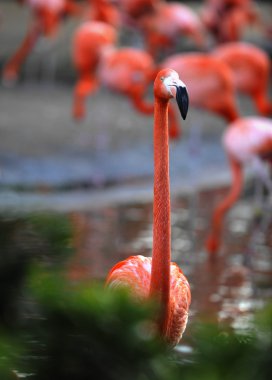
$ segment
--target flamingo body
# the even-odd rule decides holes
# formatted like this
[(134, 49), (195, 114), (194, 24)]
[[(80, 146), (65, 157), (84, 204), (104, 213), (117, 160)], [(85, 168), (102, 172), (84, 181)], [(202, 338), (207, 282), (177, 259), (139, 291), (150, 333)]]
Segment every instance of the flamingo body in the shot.
[(27, 3), (32, 10), (39, 23), (42, 33), (47, 36), (50, 36), (55, 34), (59, 25), (61, 16), (65, 12), (66, 6), (66, 0), (27, 0)]
[(223, 116), (226, 120), (231, 121), (235, 120), (238, 116), (238, 112), (235, 100), (235, 90), (231, 71), (227, 65), (214, 57), (201, 53), (186, 53), (182, 54), (176, 54), (169, 57), (161, 63), (161, 67), (169, 67), (173, 69), (183, 76), (190, 93), (190, 101), (191, 105), (211, 111)]
[(132, 20), (133, 19), (140, 17), (145, 14), (149, 13), (149, 14), (153, 12), (155, 7), (156, 7), (160, 0), (117, 0), (117, 3), (124, 14), (129, 16)]
[(143, 93), (153, 76), (155, 68), (154, 62), (151, 56), (143, 50), (123, 47), (123, 48), (112, 50), (112, 52), (108, 52), (103, 58), (99, 67), (99, 76), (102, 83), (113, 90), (120, 92), (126, 95), (133, 96), (134, 94)]
[(100, 21), (107, 23), (117, 28), (121, 25), (121, 17), (120, 12), (117, 7), (112, 1), (108, 0), (88, 0), (90, 6), (87, 13), (86, 12), (85, 18), (89, 20)]
[(179, 38), (183, 36), (187, 36), (193, 39), (197, 46), (203, 46), (204, 41), (203, 34), (204, 32), (202, 23), (195, 12), (189, 7), (183, 4), (173, 2), (171, 3), (160, 2), (156, 7), (153, 13), (143, 16), (138, 22), (138, 26), (142, 31), (149, 51), (155, 56), (161, 48), (167, 48), (170, 46), (175, 46)]
[(64, 6), (65, 2), (65, 0), (27, 0), (27, 2), (31, 7), (36, 8), (41, 7), (46, 5), (47, 7), (53, 11), (57, 12), (61, 11)]
[[(237, 200), (241, 194), (243, 182), (243, 166), (249, 163), (257, 162), (265, 163), (262, 161), (266, 161), (272, 162), (272, 120), (262, 117), (248, 117), (239, 119), (230, 124), (223, 136), (223, 144), (229, 159), (230, 168), (232, 175), (232, 184), (227, 194), (215, 208), (212, 215), (211, 229), (205, 244), (209, 254), (213, 255), (220, 250), (222, 230), (224, 218), (227, 212)], [(267, 182), (267, 178), (263, 178)]]
[(75, 32), (73, 40), (73, 58), (75, 66), (79, 70), (87, 70), (91, 71), (95, 68), (96, 69), (102, 51), (105, 47), (110, 46), (115, 44), (117, 40), (117, 33), (115, 29), (111, 26), (106, 23), (98, 21), (86, 21), (78, 27), (78, 28)]
[[(148, 52), (137, 48), (121, 47), (123, 48), (107, 50), (100, 61), (98, 72), (99, 81), (106, 87), (127, 97), (130, 99), (135, 109), (141, 113), (148, 115), (154, 114), (154, 104), (145, 101), (144, 97), (148, 87), (157, 72), (154, 60)], [(181, 133), (175, 110), (170, 102), (168, 111), (169, 113), (169, 136), (173, 139), (178, 139)]]
[(223, 145), (227, 153), (233, 157), (242, 164), (246, 164), (256, 156), (262, 157), (272, 153), (272, 120), (262, 117), (250, 117), (246, 118), (242, 118), (230, 124), (228, 130), (224, 133), (223, 140)]
[(272, 112), (272, 103), (268, 99), (267, 95), (271, 69), (270, 58), (263, 50), (249, 43), (243, 42), (235, 42), (231, 43), (226, 43), (213, 50), (213, 55), (226, 63), (230, 68), (233, 75), (235, 88), (239, 91), (252, 97), (259, 112), (264, 116)]
[(252, 0), (206, 0), (202, 13), (202, 19), (207, 28), (213, 35), (217, 41), (217, 42), (222, 43), (240, 40), (243, 31), (246, 26), (254, 22), (259, 22), (259, 16)]
[(85, 101), (87, 96), (98, 88), (99, 83), (97, 77), (97, 70), (103, 50), (116, 43), (117, 39), (117, 33), (114, 27), (106, 23), (97, 21), (86, 21), (75, 31), (73, 42), (73, 52), (72, 50), (74, 64), (79, 76), (74, 91), (74, 97), (73, 114), (75, 119), (80, 119), (84, 117), (86, 112), (85, 109)]
[[(120, 287), (126, 287), (129, 289), (133, 289), (133, 295), (139, 302), (148, 299), (151, 279), (151, 274), (152, 258), (139, 255), (137, 256), (132, 256), (125, 260), (115, 265), (111, 270), (106, 280), (106, 284), (111, 288)], [(188, 319), (188, 311), (191, 300), (191, 296), (189, 284), (183, 273), (176, 263), (171, 262), (170, 271), (170, 311), (169, 320), (165, 337), (166, 341), (172, 345), (176, 345), (179, 342), (186, 327)]]

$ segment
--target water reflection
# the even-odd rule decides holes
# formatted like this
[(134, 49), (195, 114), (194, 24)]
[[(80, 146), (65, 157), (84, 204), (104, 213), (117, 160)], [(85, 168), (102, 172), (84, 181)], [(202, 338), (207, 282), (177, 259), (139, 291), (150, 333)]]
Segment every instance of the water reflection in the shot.
[[(197, 320), (209, 320), (221, 323), (226, 323), (239, 332), (247, 330), (251, 325), (253, 315), (256, 310), (262, 308), (266, 301), (272, 298), (272, 290), (271, 223), (266, 223), (265, 234), (261, 229), (263, 223), (255, 223), (250, 200), (242, 199), (227, 217), (224, 232), (224, 243), (217, 259), (211, 262), (204, 251), (203, 244), (208, 228), (211, 208), (223, 195), (228, 190), (223, 188), (218, 190), (200, 193), (192, 198), (176, 196), (172, 199), (172, 259), (179, 264), (188, 278), (192, 289), (192, 304), (188, 327), (182, 344), (185, 344), (190, 335), (190, 323)], [(108, 271), (116, 262), (136, 254), (150, 255), (152, 247), (152, 203), (113, 205), (98, 209), (61, 215), (44, 215), (13, 219), (1, 219), (1, 245), (3, 252), (1, 256), (1, 269), (6, 271), (7, 267), (2, 264), (11, 260), (20, 262), (28, 260), (34, 257), (51, 265), (62, 264), (70, 279), (79, 281), (92, 278), (104, 279)]]

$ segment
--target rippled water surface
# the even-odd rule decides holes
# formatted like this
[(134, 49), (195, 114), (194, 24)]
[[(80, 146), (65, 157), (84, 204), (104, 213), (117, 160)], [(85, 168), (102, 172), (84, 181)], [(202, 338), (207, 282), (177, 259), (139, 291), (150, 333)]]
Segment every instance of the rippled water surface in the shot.
[[(269, 217), (269, 210), (257, 213), (251, 194), (243, 197), (229, 213), (225, 222), (223, 245), (218, 256), (213, 261), (209, 260), (204, 248), (204, 242), (209, 227), (211, 206), (217, 203), (226, 192), (226, 188), (192, 194), (186, 197), (177, 195), (172, 198), (172, 259), (181, 266), (191, 285), (192, 295), (189, 323), (180, 349), (186, 349), (186, 341), (190, 336), (190, 323), (195, 320), (210, 320), (228, 324), (238, 331), (246, 331), (251, 325), (254, 312), (262, 307), (272, 296), (272, 248), (271, 221)], [(71, 279), (82, 280), (88, 278), (104, 279), (108, 271), (116, 262), (136, 254), (150, 255), (152, 247), (152, 203), (146, 202), (101, 207), (85, 212), (73, 212), (64, 214), (36, 215), (17, 218), (1, 218), (1, 235), (7, 255), (3, 255), (2, 259), (25, 261), (23, 257), (30, 256), (43, 261), (62, 262)], [(55, 239), (56, 244), (52, 245), (49, 239)]]

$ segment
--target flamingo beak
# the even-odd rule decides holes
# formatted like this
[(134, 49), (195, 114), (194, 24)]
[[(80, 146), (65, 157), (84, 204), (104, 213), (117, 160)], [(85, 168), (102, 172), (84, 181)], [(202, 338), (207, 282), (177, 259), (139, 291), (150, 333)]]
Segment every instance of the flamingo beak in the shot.
[(176, 100), (183, 120), (185, 120), (187, 115), (189, 104), (189, 98), (186, 86), (176, 86)]

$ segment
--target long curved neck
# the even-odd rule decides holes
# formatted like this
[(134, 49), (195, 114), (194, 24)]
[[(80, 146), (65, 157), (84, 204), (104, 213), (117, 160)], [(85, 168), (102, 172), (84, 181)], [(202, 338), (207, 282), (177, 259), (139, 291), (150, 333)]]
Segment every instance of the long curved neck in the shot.
[(155, 97), (154, 112), (154, 193), (153, 216), (153, 247), (151, 275), (150, 294), (158, 298), (162, 308), (161, 318), (159, 322), (162, 333), (164, 333), (167, 327), (169, 312), (170, 276), (171, 244), (170, 206), (169, 162), (168, 124), (168, 102)]
[(131, 98), (133, 105), (139, 112), (144, 114), (149, 115), (154, 113), (154, 107), (153, 103), (148, 103), (143, 99), (143, 95), (141, 94), (134, 94)]

